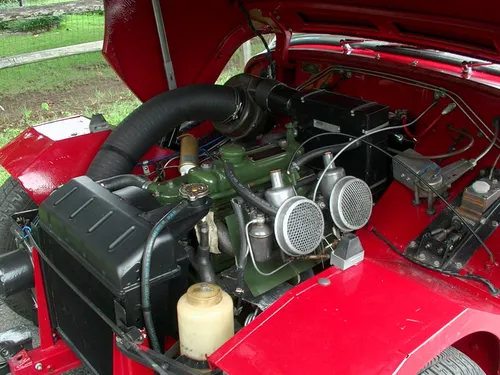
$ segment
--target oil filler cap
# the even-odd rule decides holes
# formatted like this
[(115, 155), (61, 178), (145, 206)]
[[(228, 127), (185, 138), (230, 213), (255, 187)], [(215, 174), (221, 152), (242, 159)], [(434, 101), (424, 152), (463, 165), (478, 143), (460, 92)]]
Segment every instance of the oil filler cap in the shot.
[(489, 183), (485, 181), (480, 181), (482, 180), (478, 181), (477, 181), (472, 184), (472, 188), (476, 194), (484, 194), (488, 193), (491, 187)]
[(181, 186), (179, 190), (179, 194), (184, 198), (192, 202), (204, 197), (208, 196), (209, 192), (209, 185), (202, 183), (190, 183)]

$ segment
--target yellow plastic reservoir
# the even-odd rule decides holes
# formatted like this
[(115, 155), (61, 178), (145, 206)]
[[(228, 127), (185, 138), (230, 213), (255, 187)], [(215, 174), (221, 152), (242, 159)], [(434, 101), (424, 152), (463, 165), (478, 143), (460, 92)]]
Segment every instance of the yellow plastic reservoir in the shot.
[(210, 355), (229, 339), (234, 335), (233, 304), (231, 297), (218, 286), (210, 283), (199, 283), (191, 286), (183, 296), (178, 301), (177, 307), (181, 355), (195, 360), (202, 361), (206, 360), (206, 356)]

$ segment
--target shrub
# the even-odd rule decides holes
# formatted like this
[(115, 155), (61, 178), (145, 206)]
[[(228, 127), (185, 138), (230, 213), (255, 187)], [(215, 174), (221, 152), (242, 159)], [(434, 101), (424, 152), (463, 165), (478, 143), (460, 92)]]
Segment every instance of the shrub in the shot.
[(62, 16), (46, 16), (44, 17), (14, 21), (10, 22), (4, 22), (0, 23), (0, 30), (7, 30), (13, 32), (34, 32), (34, 33), (46, 31), (59, 27), (62, 21)]

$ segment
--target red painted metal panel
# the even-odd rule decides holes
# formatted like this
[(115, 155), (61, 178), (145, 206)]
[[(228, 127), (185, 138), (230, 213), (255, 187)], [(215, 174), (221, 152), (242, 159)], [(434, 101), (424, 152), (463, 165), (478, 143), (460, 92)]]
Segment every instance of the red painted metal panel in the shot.
[(37, 313), (40, 341), (41, 348), (47, 348), (52, 346), (57, 339), (56, 335), (52, 328), (49, 313), (44, 282), (43, 277), (40, 260), (37, 250), (33, 247), (32, 252), (32, 257), (34, 272), (35, 292), (37, 304)]
[[(300, 285), (283, 297), (210, 357), (211, 363), (230, 374), (332, 374), (414, 374), (443, 349), (469, 333), (482, 330), (490, 330), (500, 336), (500, 316), (469, 309), (443, 295), (439, 294), (416, 281), (383, 267), (372, 260), (366, 260), (362, 264), (343, 272), (331, 268), (318, 276), (329, 280), (331, 285), (323, 286), (317, 283), (317, 278)], [(409, 266), (405, 272), (413, 272)], [(497, 315), (500, 310), (496, 305)]]
[[(447, 346), (476, 332), (489, 331), (498, 340), (500, 325), (500, 306), (498, 300), (488, 295), (482, 284), (439, 275), (412, 265), (394, 253), (368, 230), (373, 226), (401, 250), (420, 233), (431, 220), (423, 207), (413, 207), (411, 192), (394, 182), (376, 206), (369, 227), (358, 232), (366, 251), (366, 262), (345, 272), (329, 269), (319, 276), (330, 279), (330, 286), (322, 286), (311, 280), (294, 289), (210, 357), (213, 365), (219, 366), (229, 374), (279, 373), (302, 373), (381, 374), (389, 373), (414, 374), (429, 360)], [(53, 142), (34, 128), (27, 131), (3, 150), (0, 156), (9, 170), (17, 173), (21, 182), (30, 183), (40, 201), (60, 183), (85, 172), (91, 159), (107, 134), (85, 135)], [(356, 74), (338, 87), (339, 92), (389, 104), (393, 109), (411, 105), (416, 114), (427, 106), (433, 95), (432, 91), (409, 87), (361, 74)], [(448, 84), (464, 91), (460, 94), (487, 120), (497, 113), (498, 93), (490, 89), (470, 90), (479, 87), (476, 83), (450, 76)], [(433, 71), (415, 70), (408, 66), (400, 67), (393, 61), (368, 61), (362, 56), (349, 56), (350, 63), (366, 66), (372, 64), (393, 73), (402, 71), (415, 77), (428, 73), (427, 80), (440, 85), (442, 78)], [(448, 148), (452, 141), (443, 124), (437, 124), (416, 148), (423, 153), (434, 153)], [(499, 265), (488, 265), (485, 252), (480, 249), (466, 266), (466, 270), (488, 277), (498, 286), (500, 282)], [(312, 56), (324, 62), (333, 60), (331, 52), (290, 51), (289, 57)], [(469, 131), (475, 131), (463, 114), (454, 110), (448, 121), (462, 125)], [(498, 229), (487, 242), (498, 259), (500, 255), (500, 233)], [(50, 346), (46, 351), (34, 350), (34, 358), (58, 358), (58, 352)], [(451, 196), (455, 196), (472, 180), (473, 172), (454, 185)], [(476, 144), (464, 157), (475, 157), (488, 143), (483, 139), (477, 139)], [(44, 324), (42, 335), (45, 345), (53, 339), (51, 327)], [(36, 374), (32, 367), (12, 364), (19, 367), (19, 374)], [(488, 165), (496, 155), (490, 153), (479, 166)], [(498, 363), (489, 367), (488, 375), (498, 373)], [(159, 156), (170, 152), (156, 149), (150, 155)], [(307, 73), (297, 71), (297, 80), (303, 80)], [(62, 163), (66, 171), (54, 165), (54, 161)], [(125, 363), (123, 369), (135, 375), (133, 371)], [(437, 113), (429, 113), (429, 123)], [(59, 339), (55, 346), (64, 347)], [(444, 205), (438, 204), (438, 213)]]
[(9, 360), (9, 364), (12, 375), (31, 375), (35, 374), (50, 375), (55, 375), (63, 373), (79, 366), (80, 362), (75, 355), (64, 342), (58, 341), (53, 346), (46, 348), (38, 348), (28, 352), (24, 350), (19, 353), (16, 356)]
[(155, 371), (153, 371), (123, 355), (118, 348), (114, 344), (113, 349), (113, 375), (153, 375)]
[(29, 351), (23, 350), (14, 357), (9, 360), (10, 371), (12, 375), (47, 374), (53, 375), (57, 375), (75, 368), (81, 365), (80, 361), (63, 340), (59, 338), (53, 329), (51, 324), (40, 262), (39, 255), (34, 247), (32, 250), (32, 257), (34, 273), (35, 290), (35, 294), (37, 302), (37, 311), (40, 341), (40, 347)]
[[(0, 164), (13, 176), (17, 179), (37, 204), (41, 203), (54, 189), (72, 178), (85, 174), (88, 167), (101, 145), (109, 134), (109, 131), (85, 134), (81, 132), (76, 136), (70, 136), (68, 139), (41, 133), (40, 126), (29, 128), (0, 150)], [(75, 125), (75, 133), (81, 130), (79, 125)]]
[[(353, 36), (398, 42), (469, 55), (493, 61), (500, 61), (500, 28), (495, 15), (500, 13), (500, 2), (492, 0), (483, 1), (480, 6), (450, 6), (448, 2), (433, 2), (429, 0), (414, 2), (361, 0), (354, 3), (348, 0), (336, 1), (327, 0), (307, 1), (254, 1), (248, 0), (243, 2), (251, 14), (256, 26), (265, 32), (281, 33), (285, 30), (296, 32), (311, 32)], [(207, 1), (192, 0), (176, 2), (162, 1), (163, 14), (170, 52), (178, 86), (194, 83), (209, 83), (215, 81), (231, 56), (242, 43), (253, 36), (245, 18), (235, 2), (220, 0)], [(167, 85), (151, 3), (134, 0), (106, 0), (105, 4), (106, 10), (106, 34), (103, 52), (118, 74), (141, 100), (146, 100), (167, 89)]]

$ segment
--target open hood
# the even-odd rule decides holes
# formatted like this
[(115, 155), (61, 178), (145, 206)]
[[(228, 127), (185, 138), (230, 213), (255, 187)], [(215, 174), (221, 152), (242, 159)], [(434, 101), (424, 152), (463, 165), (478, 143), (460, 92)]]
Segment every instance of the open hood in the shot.
[[(481, 4), (440, 2), (433, 0), (407, 1), (388, 0), (256, 1), (243, 1), (243, 6), (249, 13), (255, 27), (265, 33), (275, 33), (279, 37), (289, 32), (334, 34), (396, 42), (461, 54), (493, 62), (500, 62), (500, 1), (486, 0)], [(173, 1), (160, 0), (176, 86), (181, 86), (193, 83), (214, 82), (231, 56), (242, 43), (254, 36), (238, 3), (230, 0), (195, 0)], [(125, 82), (142, 101), (168, 89), (152, 2), (148, 0), (105, 0), (106, 32), (103, 52), (110, 63)]]

